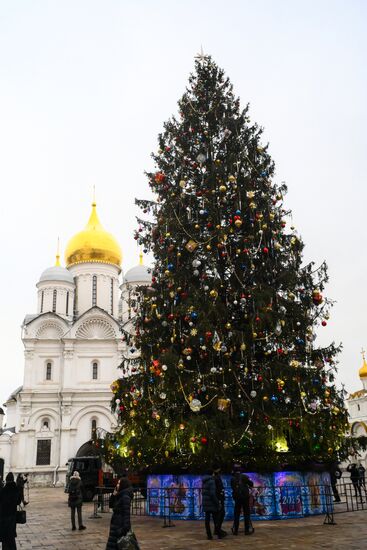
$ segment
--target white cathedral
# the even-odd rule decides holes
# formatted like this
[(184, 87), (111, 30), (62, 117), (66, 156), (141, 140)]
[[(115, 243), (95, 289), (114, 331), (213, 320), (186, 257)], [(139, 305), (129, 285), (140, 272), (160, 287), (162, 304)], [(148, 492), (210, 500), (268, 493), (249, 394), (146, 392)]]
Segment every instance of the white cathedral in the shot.
[[(37, 284), (37, 313), (26, 315), (22, 327), (22, 339), (25, 359), (23, 385), (14, 391), (6, 401), (6, 427), (0, 426), (0, 472), (28, 472), (33, 483), (42, 484), (64, 483), (68, 458), (88, 454), (92, 433), (98, 429), (109, 431), (114, 430), (116, 419), (110, 409), (111, 383), (121, 375), (118, 369), (124, 355), (130, 353), (120, 331), (121, 324), (129, 325), (134, 289), (137, 285), (150, 284), (151, 276), (140, 255), (140, 263), (122, 275), (121, 265), (122, 257), (120, 246), (112, 235), (104, 230), (98, 217), (94, 201), (87, 227), (69, 240), (65, 254), (66, 267), (61, 267), (59, 255), (56, 256), (56, 264), (43, 272)], [(5, 417), (0, 407), (0, 421)]]

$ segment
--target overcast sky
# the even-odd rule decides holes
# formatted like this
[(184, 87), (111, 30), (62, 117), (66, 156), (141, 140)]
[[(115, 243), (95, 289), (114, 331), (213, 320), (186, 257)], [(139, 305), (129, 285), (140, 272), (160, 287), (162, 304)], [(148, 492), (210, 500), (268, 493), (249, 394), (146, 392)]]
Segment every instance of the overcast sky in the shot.
[(367, 347), (366, 314), (366, 190), (365, 161), (367, 148), (366, 51), (367, 3), (362, 0), (268, 0), (187, 1), (0, 0), (0, 163), (1, 343), (0, 404), (23, 380), (23, 351), (20, 328), (25, 314), (36, 312), (36, 283), (42, 271), (53, 264), (58, 236), (63, 250), (69, 238), (84, 227), (89, 215), (93, 188), (96, 184), (98, 209), (103, 225), (114, 234), (122, 246), (124, 271), (138, 262), (138, 250), (132, 235), (135, 225), (134, 197), (148, 197), (149, 189), (143, 171), (151, 167), (150, 152), (157, 149), (157, 137), (164, 121), (177, 111), (177, 101), (182, 94), (201, 46), (225, 69), (243, 103), (251, 102), (251, 118), (265, 127), (265, 140), (270, 142), (270, 151), (276, 164), (276, 181), (286, 181), (290, 190), (285, 205), (293, 210), (293, 221), (305, 242), (305, 260), (328, 261), (330, 278), (326, 294), (337, 301), (327, 327), (319, 330), (321, 342), (343, 342), (344, 350), (340, 356), (339, 379), (350, 391), (362, 387), (357, 374), (361, 363), (360, 347)]

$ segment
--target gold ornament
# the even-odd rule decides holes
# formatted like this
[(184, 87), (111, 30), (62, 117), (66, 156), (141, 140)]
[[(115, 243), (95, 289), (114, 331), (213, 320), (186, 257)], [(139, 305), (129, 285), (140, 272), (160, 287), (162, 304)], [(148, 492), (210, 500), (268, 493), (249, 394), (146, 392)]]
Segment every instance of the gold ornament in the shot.
[(233, 183), (237, 181), (236, 180), (235, 176), (231, 175), (228, 177), (229, 182)]
[(244, 343), (242, 343), (240, 347), (241, 351), (245, 351), (246, 349), (246, 344)]
[(186, 186), (186, 181), (184, 180), (180, 180), (179, 185), (183, 190)]
[(238, 219), (234, 221), (234, 223), (237, 228), (240, 228), (242, 225), (242, 220)]
[(212, 289), (209, 294), (210, 294), (210, 297), (215, 299), (216, 298), (218, 297), (218, 292), (214, 289)]
[(186, 244), (185, 247), (189, 252), (193, 252), (198, 246), (198, 243), (193, 240), (189, 240)]
[(217, 407), (219, 411), (225, 412), (227, 411), (229, 407), (231, 402), (230, 399), (224, 398), (218, 398)]
[(223, 193), (226, 192), (227, 188), (225, 185), (221, 185), (219, 188), (219, 191)]

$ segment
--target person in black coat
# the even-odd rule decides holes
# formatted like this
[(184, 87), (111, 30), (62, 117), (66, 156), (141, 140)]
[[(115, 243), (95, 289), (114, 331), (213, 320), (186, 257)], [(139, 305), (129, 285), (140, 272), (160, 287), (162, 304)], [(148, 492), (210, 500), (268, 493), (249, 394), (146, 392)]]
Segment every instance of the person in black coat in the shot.
[(338, 463), (334, 462), (336, 463), (331, 464), (329, 472), (330, 473), (330, 477), (331, 487), (333, 492), (334, 498), (334, 502), (341, 502), (340, 496), (338, 491), (337, 484), (338, 479), (341, 479), (342, 475), (342, 473), (339, 467), (338, 468)]
[(250, 513), (250, 488), (253, 487), (253, 483), (245, 474), (241, 472), (240, 468), (235, 468), (233, 476), (231, 480), (232, 496), (235, 504), (234, 509), (234, 523), (232, 528), (232, 532), (234, 535), (238, 535), (239, 523), (241, 512), (243, 510), (245, 529), (245, 535), (249, 535), (253, 534), (254, 530), (251, 526)]
[(28, 503), (25, 499), (24, 492), (26, 483), (28, 483), (27, 475), (21, 473), (17, 475), (16, 484), (18, 488), (20, 496), (21, 502), (25, 507)]
[(220, 475), (221, 473), (221, 468), (216, 468), (213, 472), (216, 488), (216, 494), (219, 501), (220, 507), (218, 514), (218, 518), (217, 527), (213, 534), (217, 535), (220, 534), (225, 537), (227, 533), (222, 529), (222, 525), (224, 520), (225, 514), (225, 492), (223, 482)]
[(124, 477), (119, 480), (115, 489), (110, 498), (109, 505), (113, 510), (113, 513), (111, 519), (109, 535), (106, 547), (106, 550), (117, 550), (117, 542), (120, 537), (126, 535), (131, 529), (130, 510), (133, 497), (133, 490), (131, 484), (127, 478), (128, 477)]
[(360, 475), (356, 463), (351, 463), (353, 464), (348, 465), (347, 470), (350, 474), (350, 478), (354, 488), (356, 499), (359, 496), (362, 501), (362, 497), (360, 483)]
[(16, 517), (17, 505), (20, 504), (20, 497), (18, 489), (15, 482), (13, 473), (9, 472), (6, 477), (6, 484), (0, 491), (0, 540), (2, 543), (2, 550), (16, 550), (17, 547), (15, 539), (17, 535), (16, 530)]
[(216, 484), (213, 475), (205, 475), (202, 480), (202, 502), (203, 510), (205, 514), (205, 526), (208, 540), (212, 540), (213, 536), (212, 537), (210, 522), (213, 517), (215, 531), (218, 535), (218, 538), (223, 538), (223, 536), (220, 529), (218, 529), (218, 516), (220, 509), (220, 503), (216, 491)]
[(75, 515), (76, 510), (78, 517), (78, 522), (79, 530), (84, 530), (87, 528), (83, 525), (82, 518), (82, 506), (83, 502), (82, 491), (82, 482), (78, 471), (74, 471), (73, 475), (71, 476), (68, 491), (68, 505), (71, 509), (71, 515), (72, 531), (76, 530)]

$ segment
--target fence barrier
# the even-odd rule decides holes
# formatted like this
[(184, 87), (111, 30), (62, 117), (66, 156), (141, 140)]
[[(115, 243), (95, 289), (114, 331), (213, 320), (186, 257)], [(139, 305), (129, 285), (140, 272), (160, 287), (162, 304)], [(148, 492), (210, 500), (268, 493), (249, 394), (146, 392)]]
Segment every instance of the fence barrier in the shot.
[[(299, 518), (314, 515), (325, 515), (324, 524), (335, 525), (335, 515), (342, 513), (367, 510), (367, 494), (365, 486), (361, 484), (339, 483), (335, 488), (329, 485), (289, 485), (266, 487), (255, 487), (251, 489), (250, 500), (251, 516), (252, 520), (282, 519)], [(131, 506), (131, 516), (149, 516), (163, 519), (163, 527), (174, 527), (172, 520), (177, 519), (191, 520), (204, 519), (204, 514), (202, 508), (202, 488), (173, 487), (141, 488), (134, 488), (134, 496)], [(93, 519), (101, 518), (102, 514), (111, 512), (109, 502), (113, 487), (98, 487), (93, 502)], [(225, 520), (233, 519), (234, 503), (230, 494), (226, 494), (225, 507), (226, 512)]]

